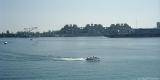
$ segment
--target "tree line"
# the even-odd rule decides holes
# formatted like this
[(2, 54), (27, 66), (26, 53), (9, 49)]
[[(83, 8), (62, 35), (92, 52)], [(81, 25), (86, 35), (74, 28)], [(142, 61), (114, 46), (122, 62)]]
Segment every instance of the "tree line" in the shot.
[(122, 23), (124, 24), (112, 24), (108, 27), (104, 27), (103, 25), (99, 24), (88, 24), (84, 27), (79, 27), (75, 24), (66, 24), (64, 27), (57, 31), (53, 31), (51, 30), (44, 32), (33, 32), (23, 31), (19, 31), (15, 33), (12, 33), (8, 30), (5, 32), (0, 33), (0, 37), (72, 37), (87, 36), (103, 36), (108, 35), (123, 34), (128, 34), (133, 32), (133, 29), (126, 23)]

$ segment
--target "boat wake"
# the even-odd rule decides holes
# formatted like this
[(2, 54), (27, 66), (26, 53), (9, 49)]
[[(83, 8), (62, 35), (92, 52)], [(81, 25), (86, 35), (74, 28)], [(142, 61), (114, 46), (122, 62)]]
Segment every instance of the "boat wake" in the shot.
[(69, 58), (66, 57), (62, 58), (53, 58), (54, 60), (59, 61), (82, 61), (86, 59), (84, 58)]
[(82, 61), (86, 59), (84, 58), (78, 58), (74, 57), (76, 58), (72, 57), (58, 57), (51, 55), (33, 55), (29, 54), (15, 53), (10, 53), (6, 52), (4, 53), (0, 53), (0, 61), (46, 61), (44, 60), (51, 61)]

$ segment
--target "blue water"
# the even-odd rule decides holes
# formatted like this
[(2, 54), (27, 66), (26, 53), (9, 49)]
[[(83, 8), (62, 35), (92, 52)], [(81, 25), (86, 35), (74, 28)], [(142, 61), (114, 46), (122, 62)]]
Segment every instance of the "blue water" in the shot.
[[(160, 38), (117, 38), (95, 37), (55, 37), (53, 38), (37, 38), (30, 40), (27, 38), (1, 38), (0, 41), (0, 80), (160, 80)], [(101, 61), (97, 62), (90, 62), (83, 60), (89, 56), (96, 56), (101, 58)], [(3, 42), (8, 41), (8, 44), (4, 45)]]

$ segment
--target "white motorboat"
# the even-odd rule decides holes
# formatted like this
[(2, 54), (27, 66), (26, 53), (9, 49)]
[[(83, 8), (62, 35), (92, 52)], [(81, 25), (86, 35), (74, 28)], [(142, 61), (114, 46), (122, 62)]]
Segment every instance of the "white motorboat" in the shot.
[(93, 56), (92, 57), (88, 57), (84, 60), (89, 61), (100, 61), (100, 58)]

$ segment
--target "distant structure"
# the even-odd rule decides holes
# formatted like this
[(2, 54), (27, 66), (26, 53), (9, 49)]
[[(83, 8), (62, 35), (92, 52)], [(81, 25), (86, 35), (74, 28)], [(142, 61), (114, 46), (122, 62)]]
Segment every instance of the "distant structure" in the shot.
[(38, 28), (39, 27), (32, 27), (30, 28), (25, 28), (23, 29), (27, 32), (30, 32)]
[(160, 29), (160, 22), (157, 22), (157, 28)]
[[(31, 27), (29, 28), (24, 28), (25, 32), (25, 37), (33, 37), (33, 34), (35, 34), (31, 32), (39, 27)], [(30, 40), (32, 40), (31, 38)]]

